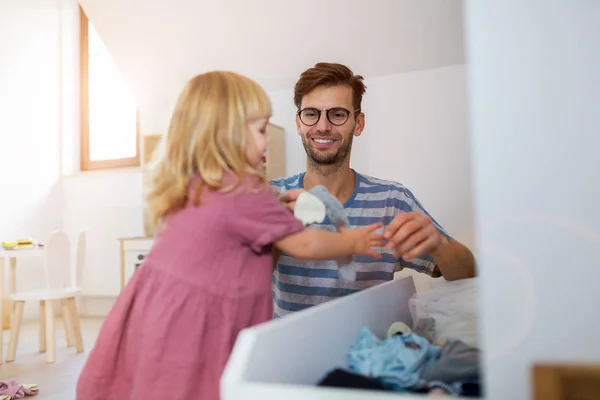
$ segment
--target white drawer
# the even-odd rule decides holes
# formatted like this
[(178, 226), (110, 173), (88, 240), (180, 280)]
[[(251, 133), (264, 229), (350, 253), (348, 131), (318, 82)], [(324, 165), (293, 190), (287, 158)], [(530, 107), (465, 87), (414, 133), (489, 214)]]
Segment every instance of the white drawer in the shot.
[(133, 250), (125, 251), (124, 264), (124, 283), (126, 284), (133, 275), (138, 268), (142, 265), (147, 254), (149, 253), (149, 249), (140, 251)]
[[(430, 399), (429, 395), (368, 390), (349, 390), (345, 388), (319, 387), (315, 384), (332, 369), (345, 364), (348, 347), (353, 343), (359, 330), (364, 326), (370, 327), (376, 335), (384, 337), (391, 323), (397, 321), (404, 321), (410, 325), (412, 320), (409, 308), (409, 299), (416, 291), (412, 276), (392, 281), (299, 312), (294, 315), (274, 320), (242, 330), (238, 336), (221, 380), (221, 399), (226, 400), (246, 399), (275, 400), (302, 400), (309, 399), (332, 400), (409, 400)], [(442, 400), (467, 399), (458, 397), (442, 396), (434, 398)]]

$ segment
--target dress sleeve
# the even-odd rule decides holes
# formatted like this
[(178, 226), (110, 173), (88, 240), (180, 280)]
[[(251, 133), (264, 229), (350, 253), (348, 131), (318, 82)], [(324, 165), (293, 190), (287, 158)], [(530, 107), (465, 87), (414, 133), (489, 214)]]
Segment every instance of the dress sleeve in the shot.
[(237, 200), (237, 205), (231, 213), (229, 219), (232, 229), (241, 239), (243, 243), (251, 247), (253, 251), (259, 253), (264, 251), (265, 247), (282, 238), (289, 235), (303, 230), (304, 226), (301, 221), (295, 218), (293, 214), (282, 206), (274, 195), (272, 191), (266, 190), (251, 192), (240, 194)]

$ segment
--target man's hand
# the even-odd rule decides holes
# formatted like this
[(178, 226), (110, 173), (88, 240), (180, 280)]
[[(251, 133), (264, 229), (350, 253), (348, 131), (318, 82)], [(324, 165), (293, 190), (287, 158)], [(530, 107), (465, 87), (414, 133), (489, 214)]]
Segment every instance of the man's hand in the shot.
[(300, 194), (306, 190), (302, 189), (292, 189), (277, 196), (278, 201), (282, 203), (282, 205), (288, 209), (292, 212), (294, 212), (295, 203)]
[(384, 237), (389, 240), (386, 247), (391, 250), (396, 258), (401, 258), (408, 260), (418, 257), (424, 254), (433, 255), (449, 242), (436, 228), (432, 222), (431, 218), (419, 212), (414, 211), (397, 215), (386, 228), (384, 232)]

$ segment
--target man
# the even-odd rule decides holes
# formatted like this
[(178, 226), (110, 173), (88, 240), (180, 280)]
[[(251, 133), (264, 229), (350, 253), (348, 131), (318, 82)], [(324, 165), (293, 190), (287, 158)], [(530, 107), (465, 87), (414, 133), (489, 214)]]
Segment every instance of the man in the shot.
[[(393, 279), (394, 272), (406, 267), (437, 277), (442, 276), (447, 280), (456, 280), (475, 276), (475, 262), (472, 254), (465, 246), (452, 239), (434, 219), (428, 214), (409, 190), (397, 182), (387, 181), (363, 175), (349, 168), (353, 137), (361, 134), (365, 125), (365, 116), (361, 111), (362, 97), (366, 89), (361, 76), (355, 74), (343, 64), (319, 63), (301, 75), (294, 88), (294, 102), (297, 107), (296, 126), (307, 155), (307, 171), (297, 175), (272, 181), (272, 185), (279, 194), (280, 201), (292, 209), (298, 194), (317, 185), (324, 185), (346, 208), (352, 226), (361, 226), (383, 221), (385, 238), (389, 239), (387, 247), (382, 250), (382, 260), (376, 260), (369, 257), (355, 257), (358, 268), (357, 282), (345, 282), (338, 279), (335, 261), (311, 262), (297, 260), (285, 254), (280, 255), (274, 271), (274, 287), (275, 317), (280, 317)], [(327, 220), (310, 228), (336, 230)]]

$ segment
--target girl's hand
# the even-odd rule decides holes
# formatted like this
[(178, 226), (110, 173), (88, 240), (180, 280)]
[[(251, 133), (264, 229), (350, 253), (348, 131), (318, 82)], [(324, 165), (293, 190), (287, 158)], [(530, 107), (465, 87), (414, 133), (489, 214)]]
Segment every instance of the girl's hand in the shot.
[(340, 228), (340, 232), (353, 242), (354, 255), (369, 255), (380, 260), (381, 254), (372, 248), (383, 247), (387, 242), (384, 238), (383, 234), (375, 234), (372, 232), (384, 225), (380, 223), (376, 223), (365, 227), (352, 229), (350, 228)]
[(280, 194), (277, 197), (278, 201), (286, 208), (293, 213), (296, 201), (300, 194), (306, 190), (303, 189), (293, 189)]

